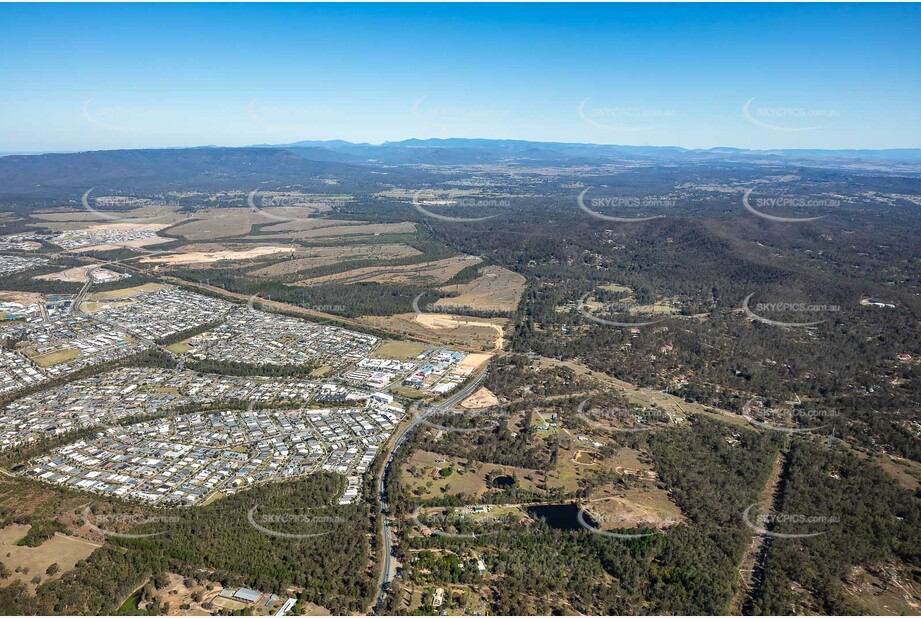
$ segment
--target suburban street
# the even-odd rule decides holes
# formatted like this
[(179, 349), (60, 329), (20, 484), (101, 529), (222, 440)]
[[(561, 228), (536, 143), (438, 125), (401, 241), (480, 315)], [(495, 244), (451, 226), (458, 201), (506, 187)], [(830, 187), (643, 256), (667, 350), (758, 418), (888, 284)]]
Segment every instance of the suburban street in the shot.
[(430, 408), (412, 421), (396, 434), (386, 461), (378, 480), (378, 488), (380, 499), (380, 514), (383, 541), (382, 548), (383, 555), (381, 572), (379, 577), (378, 594), (373, 607), (374, 614), (385, 596), (387, 587), (391, 584), (394, 574), (394, 569), (392, 553), (392, 533), (389, 520), (387, 498), (385, 488), (385, 482), (392, 462), (396, 452), (416, 427), (428, 417), (449, 410), (476, 390), (485, 378), (488, 368), (488, 363), (480, 371), (477, 376), (458, 392), (442, 402)]

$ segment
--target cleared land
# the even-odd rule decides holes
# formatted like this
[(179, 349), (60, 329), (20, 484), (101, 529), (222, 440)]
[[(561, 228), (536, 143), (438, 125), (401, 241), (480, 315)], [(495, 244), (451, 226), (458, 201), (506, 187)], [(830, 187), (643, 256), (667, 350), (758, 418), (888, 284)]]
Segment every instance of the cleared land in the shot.
[(299, 250), (295, 259), (249, 271), (248, 275), (268, 278), (282, 276), (335, 264), (350, 260), (366, 260), (370, 259), (387, 260), (418, 256), (422, 253), (414, 248), (402, 243), (392, 243), (390, 244), (363, 244), (336, 246), (313, 247)]
[(500, 400), (490, 391), (484, 387), (482, 387), (476, 391), (461, 403), (460, 406), (465, 409), (486, 409), (498, 405)]
[[(98, 208), (102, 214), (95, 213), (83, 210), (60, 212), (35, 213), (31, 214), (32, 218), (42, 221), (40, 226), (54, 231), (69, 231), (93, 229), (100, 230), (144, 230), (157, 231), (187, 218), (188, 216), (177, 212), (178, 208), (171, 206), (147, 206), (143, 207), (125, 210), (110, 210)], [(133, 220), (129, 222), (114, 222), (110, 219), (116, 217)]]
[[(328, 220), (317, 220), (322, 222), (308, 229), (277, 232), (272, 232), (272, 228), (264, 228), (260, 235), (245, 237), (249, 239), (285, 239), (309, 241), (315, 239), (322, 239), (327, 242), (335, 238), (354, 239), (354, 237), (371, 236), (377, 236), (383, 234), (408, 234), (416, 231), (415, 223), (409, 222), (375, 224), (359, 222)], [(306, 227), (306, 223), (301, 223), (302, 226)]]
[(210, 263), (228, 260), (244, 260), (257, 258), (280, 253), (292, 253), (297, 250), (293, 247), (267, 246), (258, 246), (250, 249), (205, 251), (190, 251), (144, 258), (139, 261), (145, 263), (155, 263), (172, 265)]
[(517, 308), (526, 285), (526, 280), (522, 275), (501, 267), (493, 266), (487, 266), (481, 270), (481, 275), (471, 282), (464, 284), (445, 286), (438, 288), (442, 291), (454, 294), (451, 298), (440, 299), (435, 303), (436, 307), (457, 307), (480, 311), (496, 311), (511, 312)]
[(409, 337), (442, 345), (455, 346), (465, 350), (493, 350), (504, 345), (503, 329), (508, 322), (505, 318), (475, 319), (446, 315), (433, 315), (431, 320), (413, 313), (390, 316), (364, 316), (356, 320), (359, 324), (401, 334)]
[(117, 276), (114, 272), (104, 268), (99, 268), (94, 265), (87, 265), (67, 269), (56, 273), (52, 273), (35, 277), (36, 279), (45, 280), (53, 280), (65, 282), (76, 282), (81, 283), (87, 281), (88, 277), (88, 272), (92, 269), (96, 269), (97, 274), (102, 275), (106, 275)]
[(467, 376), (471, 374), (479, 367), (492, 358), (493, 354), (481, 353), (470, 353), (456, 365), (451, 374), (458, 375)]
[(373, 358), (382, 358), (400, 360), (409, 360), (414, 359), (425, 351), (432, 349), (430, 345), (402, 341), (392, 340), (385, 343), (376, 349), (371, 356)]
[(102, 292), (94, 293), (88, 295), (87, 299), (93, 301), (102, 301), (127, 298), (132, 298), (141, 294), (158, 290), (167, 286), (155, 283), (148, 283), (137, 286)]
[(338, 273), (302, 280), (296, 285), (317, 285), (333, 283), (348, 283), (367, 282), (390, 283), (415, 283), (425, 285), (431, 285), (445, 282), (469, 265), (479, 263), (479, 258), (468, 256), (457, 256), (450, 258), (418, 264), (395, 266), (380, 266), (359, 268)]
[(254, 226), (272, 227), (280, 224), (285, 225), (287, 219), (305, 220), (329, 208), (321, 205), (305, 206), (275, 207), (264, 208), (258, 212), (248, 208), (215, 208), (196, 211), (192, 220), (170, 229), (171, 233), (193, 241), (242, 236), (252, 233)]
[(620, 495), (591, 502), (584, 507), (591, 514), (602, 530), (608, 530), (622, 528), (634, 528), (645, 525), (661, 529), (675, 524), (683, 519), (681, 511), (675, 503), (671, 501), (666, 491), (655, 488), (628, 489)]
[[(28, 525), (12, 524), (0, 530), (0, 560), (11, 573), (8, 582), (16, 580), (23, 582), (32, 592), (36, 587), (31, 581), (33, 577), (40, 576), (42, 581), (59, 578), (63, 573), (73, 569), (77, 562), (86, 558), (96, 549), (102, 546), (82, 539), (56, 534), (37, 547), (19, 546), (15, 544), (26, 535), (30, 528)], [(46, 576), (46, 569), (55, 562), (59, 565), (60, 571), (54, 576)]]

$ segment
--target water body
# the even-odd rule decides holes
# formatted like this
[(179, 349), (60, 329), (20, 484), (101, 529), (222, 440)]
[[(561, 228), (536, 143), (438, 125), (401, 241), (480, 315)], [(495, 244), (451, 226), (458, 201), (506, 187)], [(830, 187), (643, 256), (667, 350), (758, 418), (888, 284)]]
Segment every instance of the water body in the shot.
[(515, 479), (511, 476), (500, 476), (493, 479), (492, 484), (495, 487), (502, 489), (506, 489), (511, 487), (515, 485)]
[[(548, 526), (554, 529), (566, 531), (577, 531), (583, 529), (578, 520), (579, 507), (575, 504), (569, 503), (570, 504), (548, 505), (540, 505), (527, 507), (526, 511), (532, 518), (545, 520)], [(591, 525), (592, 521), (586, 516), (586, 521)]]

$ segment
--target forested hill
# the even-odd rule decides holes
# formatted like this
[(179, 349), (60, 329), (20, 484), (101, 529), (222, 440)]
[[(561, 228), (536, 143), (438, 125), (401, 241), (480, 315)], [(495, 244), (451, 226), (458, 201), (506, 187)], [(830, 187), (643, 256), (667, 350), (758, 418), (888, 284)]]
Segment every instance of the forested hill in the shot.
[(97, 151), (65, 154), (21, 155), (0, 157), (0, 193), (8, 195), (56, 195), (72, 191), (81, 193), (94, 185), (100, 188), (132, 186), (139, 189), (181, 186), (191, 180), (204, 189), (210, 184), (217, 188), (251, 188), (266, 180), (297, 182), (308, 178), (333, 174), (339, 177), (354, 178), (363, 172), (361, 167), (346, 163), (310, 160), (286, 148), (206, 148)]

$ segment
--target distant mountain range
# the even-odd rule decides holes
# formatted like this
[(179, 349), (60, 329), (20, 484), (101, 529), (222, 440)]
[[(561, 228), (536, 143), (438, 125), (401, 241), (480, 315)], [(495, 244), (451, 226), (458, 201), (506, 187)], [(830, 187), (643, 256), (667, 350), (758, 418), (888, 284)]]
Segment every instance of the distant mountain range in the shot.
[(913, 174), (921, 173), (921, 149), (865, 150), (780, 150), (762, 151), (731, 148), (687, 149), (676, 147), (627, 146), (509, 140), (451, 138), (447, 139), (414, 139), (377, 145), (340, 141), (302, 141), (288, 144), (227, 148), (210, 146), (195, 148), (122, 150), (0, 156), (0, 195), (42, 195), (81, 190), (97, 184), (140, 189), (195, 185), (203, 189), (249, 187), (261, 182), (293, 183), (322, 176), (368, 182), (367, 167), (387, 167), (388, 181), (397, 183), (403, 175), (397, 166), (417, 166), (510, 165), (524, 168), (546, 166), (572, 167), (631, 162), (701, 165), (715, 162), (756, 165), (796, 165)]
[(269, 146), (308, 151), (315, 157), (347, 155), (354, 158), (338, 160), (362, 161), (438, 163), (438, 157), (465, 162), (475, 160), (528, 159), (548, 161), (581, 159), (594, 160), (601, 158), (619, 159), (630, 158), (645, 158), (682, 160), (725, 159), (729, 157), (743, 157), (752, 160), (768, 158), (921, 162), (921, 149), (864, 149), (842, 150), (802, 149), (754, 150), (723, 147), (707, 149), (687, 149), (679, 147), (631, 146), (512, 140), (450, 138), (446, 139), (413, 139), (376, 145), (335, 140), (327, 141), (305, 141)]

